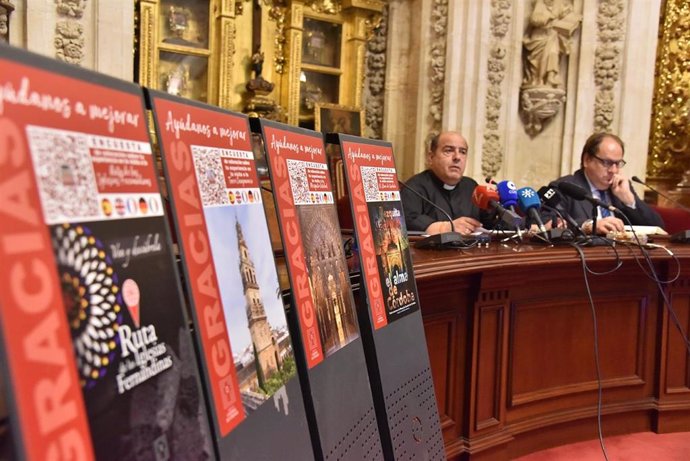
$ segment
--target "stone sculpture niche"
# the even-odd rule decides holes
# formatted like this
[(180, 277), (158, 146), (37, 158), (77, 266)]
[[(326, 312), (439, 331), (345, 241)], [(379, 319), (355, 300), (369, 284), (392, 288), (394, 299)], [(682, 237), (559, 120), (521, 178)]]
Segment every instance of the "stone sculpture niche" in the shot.
[(520, 109), (526, 132), (532, 137), (538, 135), (544, 127), (560, 110), (566, 100), (566, 95), (560, 69), (561, 57), (570, 53), (572, 36), (580, 25), (582, 17), (573, 11), (572, 0), (536, 0), (529, 18), (529, 24), (523, 42), (523, 81), (521, 86)]

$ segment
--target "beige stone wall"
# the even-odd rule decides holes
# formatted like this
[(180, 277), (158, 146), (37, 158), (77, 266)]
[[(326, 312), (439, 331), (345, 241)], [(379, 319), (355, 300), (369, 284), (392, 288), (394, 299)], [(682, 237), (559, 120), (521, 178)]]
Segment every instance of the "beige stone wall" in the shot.
[[(543, 124), (543, 129), (534, 135), (529, 134), (520, 112), (523, 81), (523, 42), (535, 4), (535, 0), (391, 0), (388, 45), (387, 89), (383, 138), (394, 141), (401, 177), (408, 177), (423, 168), (424, 141), (429, 131), (441, 129), (458, 130), (466, 136), (470, 145), (470, 157), (466, 174), (481, 182), (487, 173), (499, 179), (513, 179), (519, 187), (530, 186), (537, 188), (555, 178), (578, 169), (581, 148), (587, 136), (603, 127), (620, 135), (626, 142), (627, 175), (644, 177), (648, 142), (659, 14), (661, 0), (569, 0), (574, 13), (581, 16), (581, 22), (570, 39), (570, 53), (560, 57), (559, 70), (566, 101), (553, 118)], [(432, 102), (440, 87), (443, 95), (440, 105)], [(440, 124), (431, 116), (441, 110)], [(445, 53), (440, 59), (435, 51), (444, 47)], [(443, 81), (437, 82), (440, 64)], [(595, 76), (605, 75), (604, 83)], [(602, 73), (611, 66), (614, 72)]]
[(83, 0), (69, 3), (62, 0), (12, 0), (16, 8), (11, 17), (10, 44), (38, 53), (60, 59), (125, 80), (133, 81), (134, 11), (133, 0)]

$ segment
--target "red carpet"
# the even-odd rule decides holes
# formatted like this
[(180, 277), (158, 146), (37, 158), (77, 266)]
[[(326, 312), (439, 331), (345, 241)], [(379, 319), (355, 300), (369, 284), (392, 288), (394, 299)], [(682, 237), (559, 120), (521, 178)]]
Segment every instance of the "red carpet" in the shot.
[[(604, 442), (608, 455), (609, 461), (690, 461), (690, 432), (663, 434), (657, 434), (649, 432), (604, 438)], [(591, 440), (554, 448), (530, 454), (516, 459), (515, 461), (588, 461), (601, 460), (605, 459), (598, 440)]]

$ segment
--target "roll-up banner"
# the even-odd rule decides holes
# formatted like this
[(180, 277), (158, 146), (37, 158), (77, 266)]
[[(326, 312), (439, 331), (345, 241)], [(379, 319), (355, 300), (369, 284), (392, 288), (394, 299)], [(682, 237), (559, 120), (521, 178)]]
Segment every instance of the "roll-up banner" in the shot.
[(445, 460), (445, 453), (416, 286), (391, 143), (341, 134), (328, 134), (327, 142), (339, 143), (353, 219), (361, 272), (361, 293), (363, 302), (359, 303), (358, 314), (377, 414), (386, 459), (422, 459)]
[(381, 460), (383, 455), (352, 291), (326, 160), (323, 138), (320, 133), (261, 119), (251, 119), (252, 130), (262, 134), (266, 153), (293, 301), (288, 320), (295, 338), (301, 339), (297, 355), (298, 371), (304, 376), (305, 406), (320, 451), (316, 457), (327, 460)]
[(215, 435), (218, 441), (220, 460), (265, 459), (306, 460), (314, 458), (295, 362), (291, 337), (287, 326), (252, 147), (247, 116), (146, 89), (148, 101), (153, 111), (184, 274), (189, 295)]
[(31, 459), (205, 459), (215, 457), (193, 345), (185, 313), (148, 132), (141, 90), (138, 86), (9, 47), (0, 47), (0, 216), (0, 299), (4, 373), (10, 398), (10, 421), (19, 456)]

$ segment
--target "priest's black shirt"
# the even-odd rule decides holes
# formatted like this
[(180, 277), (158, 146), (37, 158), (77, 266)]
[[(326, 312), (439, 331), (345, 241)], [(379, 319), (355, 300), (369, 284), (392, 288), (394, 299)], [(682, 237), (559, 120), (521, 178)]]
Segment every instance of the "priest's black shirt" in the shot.
[(423, 200), (408, 189), (411, 188), (444, 210), (454, 219), (462, 216), (471, 217), (481, 221), (484, 227), (490, 228), (494, 217), (492, 213), (488, 213), (481, 210), (472, 202), (472, 195), (474, 190), (478, 185), (476, 181), (467, 177), (463, 177), (453, 190), (444, 189), (444, 184), (432, 171), (427, 169), (409, 179), (406, 183), (408, 188), (401, 187), (401, 196), (407, 229), (411, 231), (425, 231), (430, 224), (439, 221), (448, 221), (447, 217), (439, 210)]

